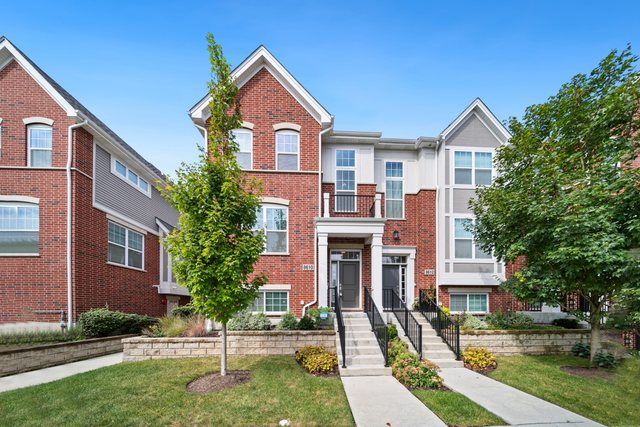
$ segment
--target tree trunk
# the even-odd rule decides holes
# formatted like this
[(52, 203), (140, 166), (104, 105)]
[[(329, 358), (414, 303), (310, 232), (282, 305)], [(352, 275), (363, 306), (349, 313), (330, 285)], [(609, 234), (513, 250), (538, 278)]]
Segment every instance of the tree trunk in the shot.
[(226, 376), (227, 360), (227, 326), (226, 322), (222, 323), (221, 334), (222, 347), (221, 350), (221, 365), (220, 376)]
[(591, 332), (590, 337), (590, 359), (591, 365), (594, 365), (594, 359), (596, 355), (601, 349), (601, 322), (601, 303), (594, 304), (590, 301), (591, 308), (590, 319)]

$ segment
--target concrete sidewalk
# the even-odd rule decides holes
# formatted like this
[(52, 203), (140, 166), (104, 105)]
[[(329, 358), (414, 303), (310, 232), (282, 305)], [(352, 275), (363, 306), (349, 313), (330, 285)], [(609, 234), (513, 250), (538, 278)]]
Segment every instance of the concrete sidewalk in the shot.
[(393, 377), (388, 376), (365, 376), (341, 377), (349, 404), (357, 426), (362, 427), (373, 427), (377, 426), (390, 427), (405, 427), (430, 426), (447, 427), (444, 423), (408, 390)]
[(121, 352), (104, 356), (41, 369), (0, 378), (0, 392), (3, 392), (34, 385), (46, 383), (74, 375), (104, 367), (114, 365), (122, 362), (123, 354)]
[(602, 426), (602, 425), (558, 406), (482, 375), (465, 368), (443, 368), (440, 373), (445, 385), (449, 388), (464, 395), (471, 400), (498, 416), (511, 425), (526, 425), (530, 427), (534, 425), (544, 425), (548, 427), (556, 425), (571, 426)]

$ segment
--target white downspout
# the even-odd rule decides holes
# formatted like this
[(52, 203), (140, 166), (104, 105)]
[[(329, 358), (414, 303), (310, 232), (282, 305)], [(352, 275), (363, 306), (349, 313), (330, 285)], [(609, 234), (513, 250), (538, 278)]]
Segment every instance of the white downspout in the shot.
[(71, 171), (73, 152), (73, 130), (77, 128), (82, 127), (89, 122), (85, 119), (83, 122), (68, 126), (68, 137), (67, 158), (66, 169), (67, 195), (66, 242), (66, 263), (67, 295), (67, 330), (71, 329), (72, 323), (73, 304), (72, 293), (72, 184)]
[[(333, 128), (333, 115), (331, 118), (331, 125), (326, 129), (319, 132), (319, 162), (318, 185), (318, 205), (319, 209), (318, 213), (318, 217), (322, 217), (322, 208), (323, 204), (322, 193), (322, 135)], [(317, 231), (314, 229), (314, 300), (303, 306), (302, 311), (302, 315), (304, 315), (307, 309), (318, 301), (318, 259), (317, 236)]]

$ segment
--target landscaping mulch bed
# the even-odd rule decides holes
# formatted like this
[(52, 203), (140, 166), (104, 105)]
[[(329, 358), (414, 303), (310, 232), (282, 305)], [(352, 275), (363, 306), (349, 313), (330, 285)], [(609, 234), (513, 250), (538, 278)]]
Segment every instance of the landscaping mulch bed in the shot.
[(570, 366), (561, 366), (560, 369), (561, 371), (566, 372), (572, 375), (587, 378), (612, 379), (614, 376), (614, 372), (611, 370), (584, 367)]
[(251, 372), (247, 370), (239, 370), (235, 371), (227, 371), (227, 375), (221, 377), (220, 373), (209, 374), (199, 378), (187, 384), (187, 391), (198, 394), (202, 394), (221, 391), (227, 389), (229, 389), (248, 382), (251, 378)]

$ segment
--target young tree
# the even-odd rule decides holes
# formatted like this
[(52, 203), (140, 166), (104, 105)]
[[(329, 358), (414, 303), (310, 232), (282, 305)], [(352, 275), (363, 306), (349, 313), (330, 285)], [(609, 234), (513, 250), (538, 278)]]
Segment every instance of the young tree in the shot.
[(212, 77), (208, 86), (212, 99), (209, 106), (211, 114), (208, 127), (206, 149), (202, 146), (199, 161), (193, 164), (183, 164), (177, 172), (177, 179), (169, 181), (163, 191), (165, 197), (180, 213), (179, 226), (166, 237), (166, 244), (173, 261), (173, 269), (179, 282), (190, 290), (192, 304), (196, 311), (222, 324), (221, 375), (226, 375), (226, 325), (234, 314), (247, 308), (256, 298), (258, 288), (266, 282), (266, 277), (262, 274), (253, 275), (254, 266), (264, 249), (264, 233), (253, 231), (256, 221), (256, 212), (260, 205), (260, 183), (254, 180), (248, 180), (238, 165), (235, 157), (238, 147), (230, 131), (241, 127), (242, 120), (237, 99), (238, 89), (230, 76), (230, 70), (221, 48), (210, 33), (208, 38)]
[(510, 142), (499, 149), (496, 157), (497, 177), (492, 185), (481, 190), (471, 205), (476, 221), (473, 231), (482, 249), (493, 252), (496, 257), (508, 263), (524, 260), (523, 267), (504, 283), (505, 288), (520, 299), (563, 305), (567, 294), (579, 294), (589, 302), (590, 311), (587, 319), (591, 326), (591, 360), (601, 348), (600, 333), (603, 305), (618, 296), (623, 288), (638, 288), (640, 281), (640, 264), (630, 251), (640, 243), (640, 173), (629, 165), (640, 153), (638, 134), (640, 98), (639, 75), (635, 69), (636, 59), (628, 48), (620, 53), (613, 51), (588, 75), (578, 74), (545, 103), (528, 107), (522, 121), (512, 118), (509, 125), (512, 136)]

